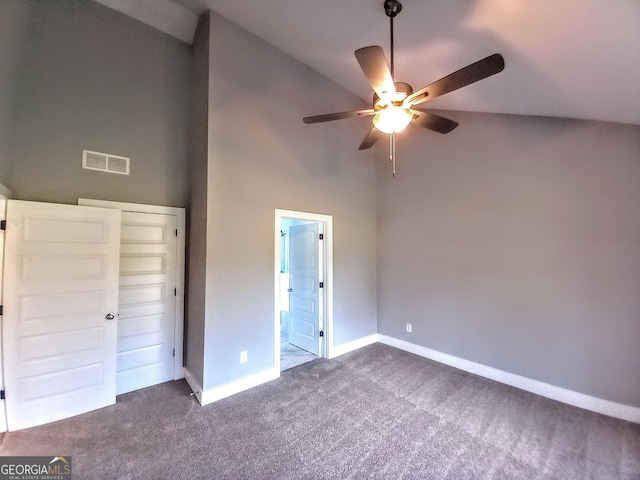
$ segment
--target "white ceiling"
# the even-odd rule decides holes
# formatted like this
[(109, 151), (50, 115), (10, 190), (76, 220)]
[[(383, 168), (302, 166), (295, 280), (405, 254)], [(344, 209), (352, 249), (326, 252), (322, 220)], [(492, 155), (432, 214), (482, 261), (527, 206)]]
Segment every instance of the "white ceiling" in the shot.
[[(506, 69), (501, 73), (422, 105), (438, 109), (550, 116), (640, 124), (640, 0), (401, 0), (404, 9), (395, 20), (395, 81), (405, 81), (417, 89), (468, 64), (496, 52), (505, 56)], [(389, 56), (389, 20), (384, 13), (382, 0), (138, 0), (96, 0), (186, 41), (192, 38), (198, 14), (210, 8), (338, 83), (370, 103), (372, 92), (353, 54), (358, 47), (381, 44)]]

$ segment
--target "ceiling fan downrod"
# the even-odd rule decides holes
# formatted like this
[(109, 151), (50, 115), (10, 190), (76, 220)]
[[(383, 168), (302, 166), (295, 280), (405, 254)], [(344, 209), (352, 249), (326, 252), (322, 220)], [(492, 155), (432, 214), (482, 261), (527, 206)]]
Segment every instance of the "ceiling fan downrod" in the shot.
[(395, 0), (385, 0), (384, 5), (385, 14), (390, 18), (390, 69), (391, 77), (395, 79), (394, 72), (394, 28), (393, 19), (400, 13), (402, 9), (402, 5), (399, 1)]

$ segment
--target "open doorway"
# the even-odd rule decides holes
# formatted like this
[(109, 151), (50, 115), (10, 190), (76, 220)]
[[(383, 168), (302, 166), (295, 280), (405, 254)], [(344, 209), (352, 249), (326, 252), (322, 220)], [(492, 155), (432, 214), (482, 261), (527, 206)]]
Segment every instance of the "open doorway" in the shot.
[(327, 357), (332, 334), (332, 217), (326, 215), (277, 209), (275, 218), (274, 311), (274, 364), (281, 371), (285, 370), (320, 357)]

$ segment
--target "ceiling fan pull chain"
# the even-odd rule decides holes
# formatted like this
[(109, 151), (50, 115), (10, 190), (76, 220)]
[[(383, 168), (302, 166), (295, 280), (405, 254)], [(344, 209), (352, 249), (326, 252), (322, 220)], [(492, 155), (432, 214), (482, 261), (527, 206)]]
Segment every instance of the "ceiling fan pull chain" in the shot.
[(393, 177), (395, 177), (396, 169), (396, 156), (395, 152), (396, 148), (395, 149), (396, 144), (395, 139), (395, 133), (393, 133), (389, 135), (390, 141), (390, 161), (392, 164), (392, 171)]
[(393, 134), (389, 134), (389, 162), (392, 163), (393, 161), (393, 144), (392, 137), (393, 139)]

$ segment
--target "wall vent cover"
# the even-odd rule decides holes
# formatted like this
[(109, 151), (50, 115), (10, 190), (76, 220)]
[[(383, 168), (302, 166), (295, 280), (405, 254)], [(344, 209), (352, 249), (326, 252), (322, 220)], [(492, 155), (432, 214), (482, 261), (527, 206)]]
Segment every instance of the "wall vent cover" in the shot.
[(129, 175), (130, 163), (130, 158), (87, 150), (83, 150), (82, 168), (87, 169), (119, 174)]

